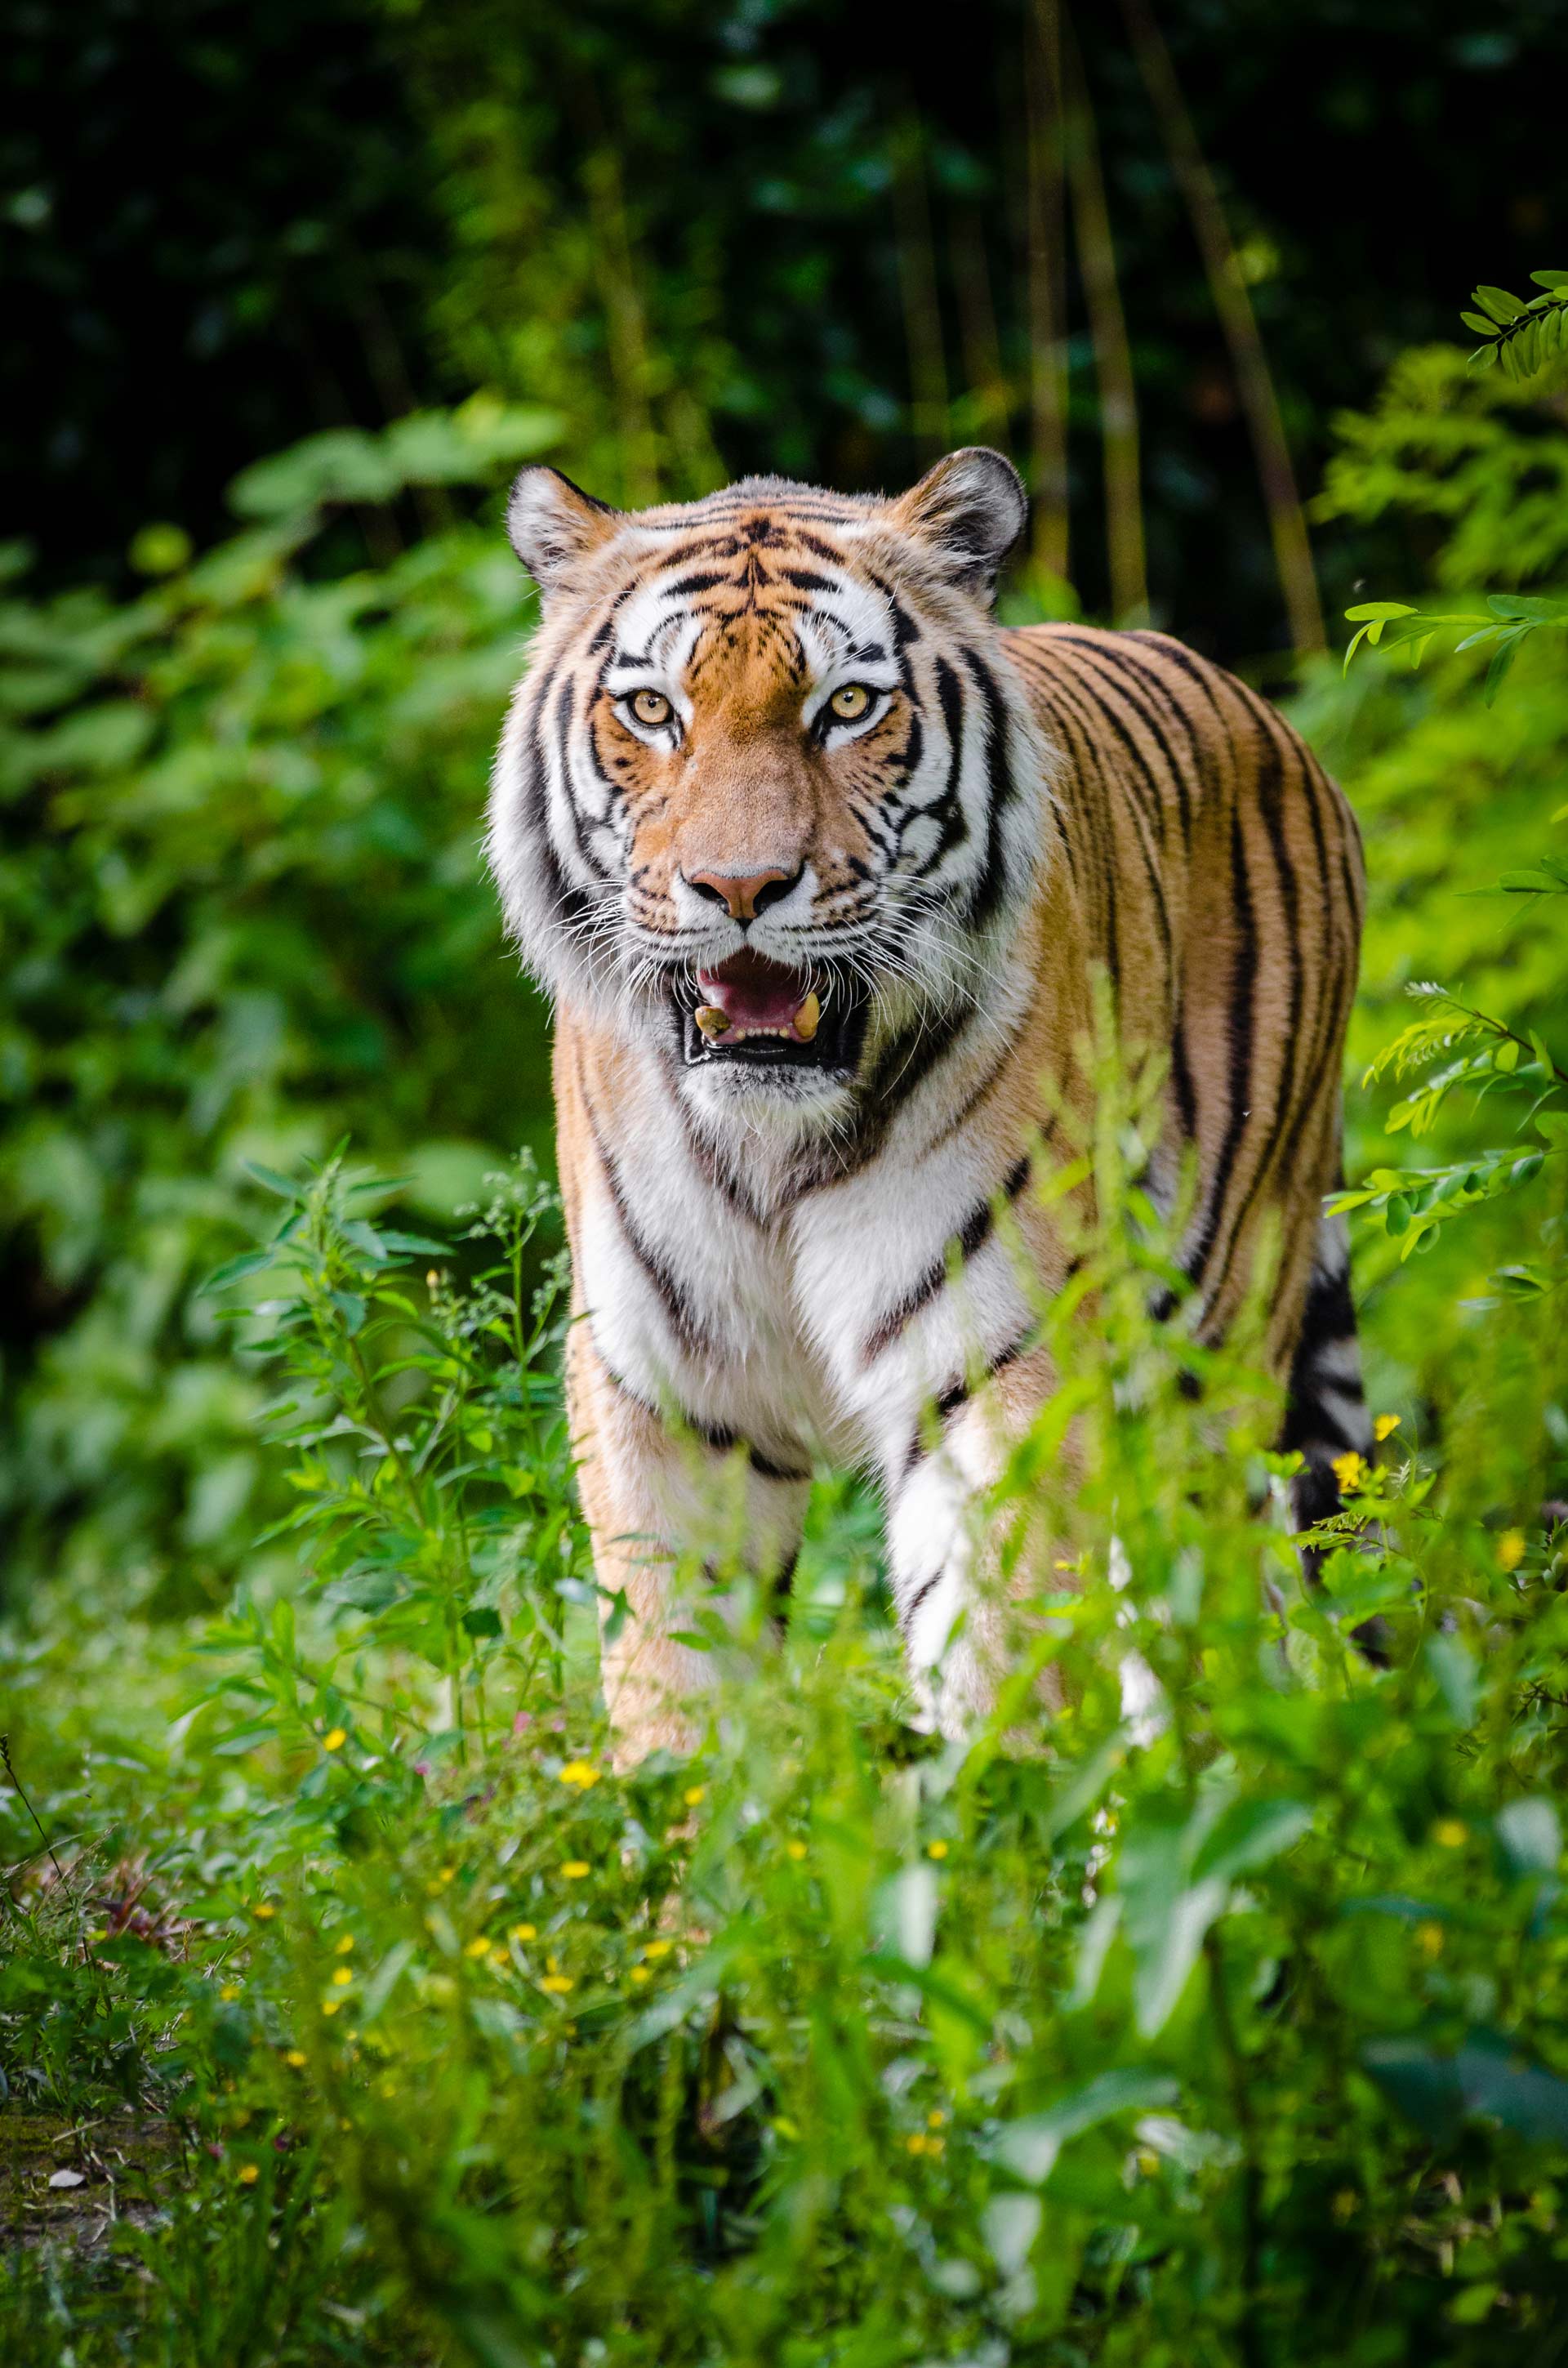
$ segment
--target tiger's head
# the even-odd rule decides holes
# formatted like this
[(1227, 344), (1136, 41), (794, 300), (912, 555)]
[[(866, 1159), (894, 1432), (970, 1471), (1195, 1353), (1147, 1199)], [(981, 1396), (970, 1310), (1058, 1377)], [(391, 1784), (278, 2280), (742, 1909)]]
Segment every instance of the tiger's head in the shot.
[(556, 998), (631, 1033), (674, 1068), (687, 1098), (707, 1119), (831, 1129), (897, 1070), (902, 1050), (980, 1003), (1045, 847), (1046, 757), (989, 614), (996, 575), (1027, 517), (1017, 472), (994, 451), (956, 452), (898, 499), (841, 496), (777, 478), (751, 478), (692, 504), (620, 513), (540, 465), (517, 479), (508, 520), (513, 547), (541, 589), (544, 614), (500, 745), (491, 805), (489, 852), (510, 928), (533, 973)]

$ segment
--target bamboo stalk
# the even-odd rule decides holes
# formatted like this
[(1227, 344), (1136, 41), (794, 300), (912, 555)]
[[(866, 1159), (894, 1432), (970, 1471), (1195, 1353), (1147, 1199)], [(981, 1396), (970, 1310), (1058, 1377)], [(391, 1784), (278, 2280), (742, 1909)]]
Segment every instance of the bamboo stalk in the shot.
[(954, 209), (949, 226), (949, 246), (952, 280), (957, 299), (965, 393), (980, 435), (996, 434), (1006, 440), (1011, 396), (1004, 364), (979, 208), (971, 202)]
[(1101, 167), (1098, 137), (1078, 42), (1069, 19), (1064, 24), (1065, 102), (1063, 141), (1076, 249), (1089, 321), (1099, 392), (1110, 606), (1117, 623), (1145, 623), (1149, 607), (1140, 472), (1140, 435), (1135, 384)]
[(1167, 46), (1146, 0), (1119, 0), (1134, 53), (1158, 119), (1176, 183), (1187, 208), (1216, 309), (1230, 351), (1239, 393), (1252, 439), (1292, 640), (1298, 655), (1324, 650), (1326, 642), (1305, 518), (1267, 361), (1216, 186), (1200, 149)]
[(1057, 0), (1034, 0), (1025, 34), (1026, 163), (1030, 347), (1031, 481), (1035, 497), (1032, 547), (1035, 558), (1061, 578), (1067, 575), (1070, 552), (1067, 450), (1068, 381), (1065, 342), (1064, 216), (1062, 180), (1061, 26)]
[(588, 200), (594, 260), (606, 325), (608, 358), (621, 414), (627, 496), (634, 506), (646, 506), (659, 499), (659, 449), (650, 400), (650, 365), (645, 317), (633, 253), (619, 155), (608, 138), (585, 158), (580, 172)]
[(892, 193), (897, 236), (897, 263), (909, 369), (912, 424), (916, 441), (928, 461), (941, 457), (950, 443), (949, 388), (921, 123), (912, 108), (897, 131), (893, 144), (894, 167)]

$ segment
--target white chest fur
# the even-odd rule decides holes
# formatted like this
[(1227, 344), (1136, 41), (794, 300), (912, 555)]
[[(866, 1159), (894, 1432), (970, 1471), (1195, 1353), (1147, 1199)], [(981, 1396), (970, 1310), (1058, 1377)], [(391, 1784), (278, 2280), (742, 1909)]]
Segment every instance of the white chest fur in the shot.
[[(601, 1357), (628, 1386), (709, 1429), (748, 1439), (770, 1460), (800, 1466), (815, 1456), (882, 1464), (903, 1454), (922, 1406), (1017, 1336), (1028, 1321), (1028, 1297), (1012, 1247), (989, 1213), (1003, 1179), (995, 1144), (960, 1133), (920, 1150), (917, 1125), (903, 1116), (879, 1154), (851, 1176), (812, 1190), (761, 1220), (699, 1160), (681, 1113), (656, 1072), (639, 1082), (612, 1146), (601, 1144), (585, 1199), (578, 1247), (579, 1285)], [(960, 1281), (949, 1283), (948, 1247), (968, 1233), (970, 1252)]]

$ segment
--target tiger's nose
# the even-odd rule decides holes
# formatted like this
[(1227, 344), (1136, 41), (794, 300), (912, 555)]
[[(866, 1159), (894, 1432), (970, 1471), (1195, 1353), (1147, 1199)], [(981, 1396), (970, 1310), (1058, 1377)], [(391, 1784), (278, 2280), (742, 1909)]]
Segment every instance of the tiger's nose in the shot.
[(725, 906), (731, 918), (742, 923), (749, 922), (789, 894), (801, 877), (802, 866), (792, 872), (774, 869), (743, 876), (728, 876), (707, 871), (683, 875), (690, 887)]

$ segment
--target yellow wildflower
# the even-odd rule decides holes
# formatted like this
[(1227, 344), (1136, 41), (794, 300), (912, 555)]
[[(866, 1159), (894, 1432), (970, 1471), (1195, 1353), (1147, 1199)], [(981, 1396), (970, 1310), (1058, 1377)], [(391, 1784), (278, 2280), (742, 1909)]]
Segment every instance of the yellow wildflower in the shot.
[(241, 1996), (241, 1985), (232, 1982), (223, 1985), (219, 1992), (222, 2002), (231, 2002)]
[(1362, 1482), (1368, 1468), (1363, 1458), (1358, 1452), (1351, 1450), (1332, 1460), (1331, 1467), (1342, 1491), (1347, 1494), (1355, 1492)]
[(255, 1905), (251, 1912), (256, 1920), (267, 1920), (275, 1917), (277, 1911), (274, 1905), (265, 1900)]
[(934, 1861), (941, 1861), (949, 1854), (949, 1845), (946, 1839), (938, 1838), (928, 1843), (926, 1847), (926, 1855)]
[(1415, 1940), (1423, 1954), (1429, 1960), (1435, 1959), (1441, 1953), (1444, 1944), (1444, 1933), (1441, 1925), (1432, 1921), (1425, 1921), (1415, 1927)]
[(791, 1839), (786, 1845), (787, 1853), (790, 1859), (797, 1861), (803, 1861), (808, 1855), (807, 1845), (802, 1841)]
[(324, 1752), (333, 1753), (341, 1748), (347, 1739), (347, 1732), (340, 1726), (335, 1726), (322, 1738), (322, 1747)]
[(1517, 1568), (1525, 1554), (1527, 1543), (1524, 1532), (1517, 1529), (1511, 1529), (1503, 1532), (1497, 1540), (1495, 1554), (1497, 1565), (1505, 1573), (1510, 1573)]
[(335, 1944), (335, 1952), (340, 1954), (349, 1954), (354, 1949), (356, 1944), (355, 1936), (351, 1934), (344, 1934)]
[(240, 2183), (248, 2185), (256, 2182), (259, 2177), (258, 2167), (254, 2164), (247, 2164), (241, 2167), (237, 2174)]
[(653, 1978), (646, 1965), (636, 1965), (630, 1969), (630, 1978), (633, 1983), (640, 1984), (645, 1983)]
[(1439, 1821), (1433, 1829), (1433, 1839), (1442, 1847), (1455, 1849), (1461, 1848), (1468, 1838), (1468, 1827), (1459, 1818), (1449, 1817)]
[(927, 2126), (934, 2130), (939, 2129), (945, 2125), (948, 2117), (945, 2112), (940, 2109), (932, 2109), (927, 2114)]
[(646, 1959), (658, 1959), (671, 1952), (674, 1945), (673, 1941), (665, 1937), (649, 1941), (643, 1946), (642, 1954)]
[(510, 1939), (519, 1942), (525, 1942), (532, 1941), (537, 1938), (537, 1928), (530, 1922), (520, 1922), (511, 1927)]
[(483, 1959), (491, 1952), (494, 1943), (487, 1936), (478, 1935), (465, 1945), (464, 1954), (471, 1959)]
[(540, 1984), (540, 1988), (551, 1995), (562, 1996), (570, 1993), (575, 1986), (573, 1977), (552, 1973), (542, 1977)]
[(1138, 2169), (1144, 2177), (1153, 2177), (1157, 2174), (1159, 2168), (1159, 2156), (1151, 2148), (1143, 2147), (1137, 2150), (1136, 2158)]
[(579, 1860), (571, 1860), (562, 1863), (560, 1871), (562, 1877), (569, 1881), (577, 1881), (587, 1877), (592, 1871), (589, 1862)]
[(1375, 1418), (1373, 1427), (1375, 1439), (1380, 1442), (1388, 1439), (1400, 1426), (1402, 1418), (1398, 1415), (1381, 1414)]
[(352, 1969), (346, 1965), (335, 1968), (331, 1976), (334, 1987), (343, 1987), (351, 1983), (354, 1977)]
[(575, 1786), (585, 1792), (599, 1781), (601, 1772), (585, 1760), (574, 1759), (564, 1764), (559, 1772), (559, 1780), (564, 1784)]
[(683, 1797), (687, 1805), (696, 1807), (706, 1798), (708, 1787), (704, 1784), (696, 1784), (686, 1788)]
[(324, 2016), (330, 2017), (336, 2014), (343, 2001), (335, 1998), (329, 1998), (323, 2001), (321, 2007), (321, 2011)]
[(437, 1870), (437, 1881), (443, 1884), (449, 1884), (454, 1878), (456, 1873), (456, 1866), (447, 1865)]
[(291, 2067), (297, 2069), (303, 2068), (307, 2062), (306, 2054), (296, 2048), (287, 2051), (284, 2061)]
[(929, 2135), (924, 2132), (915, 2132), (908, 2136), (904, 2142), (907, 2150), (911, 2155), (933, 2157), (939, 2157), (944, 2150), (944, 2141), (940, 2136)]

